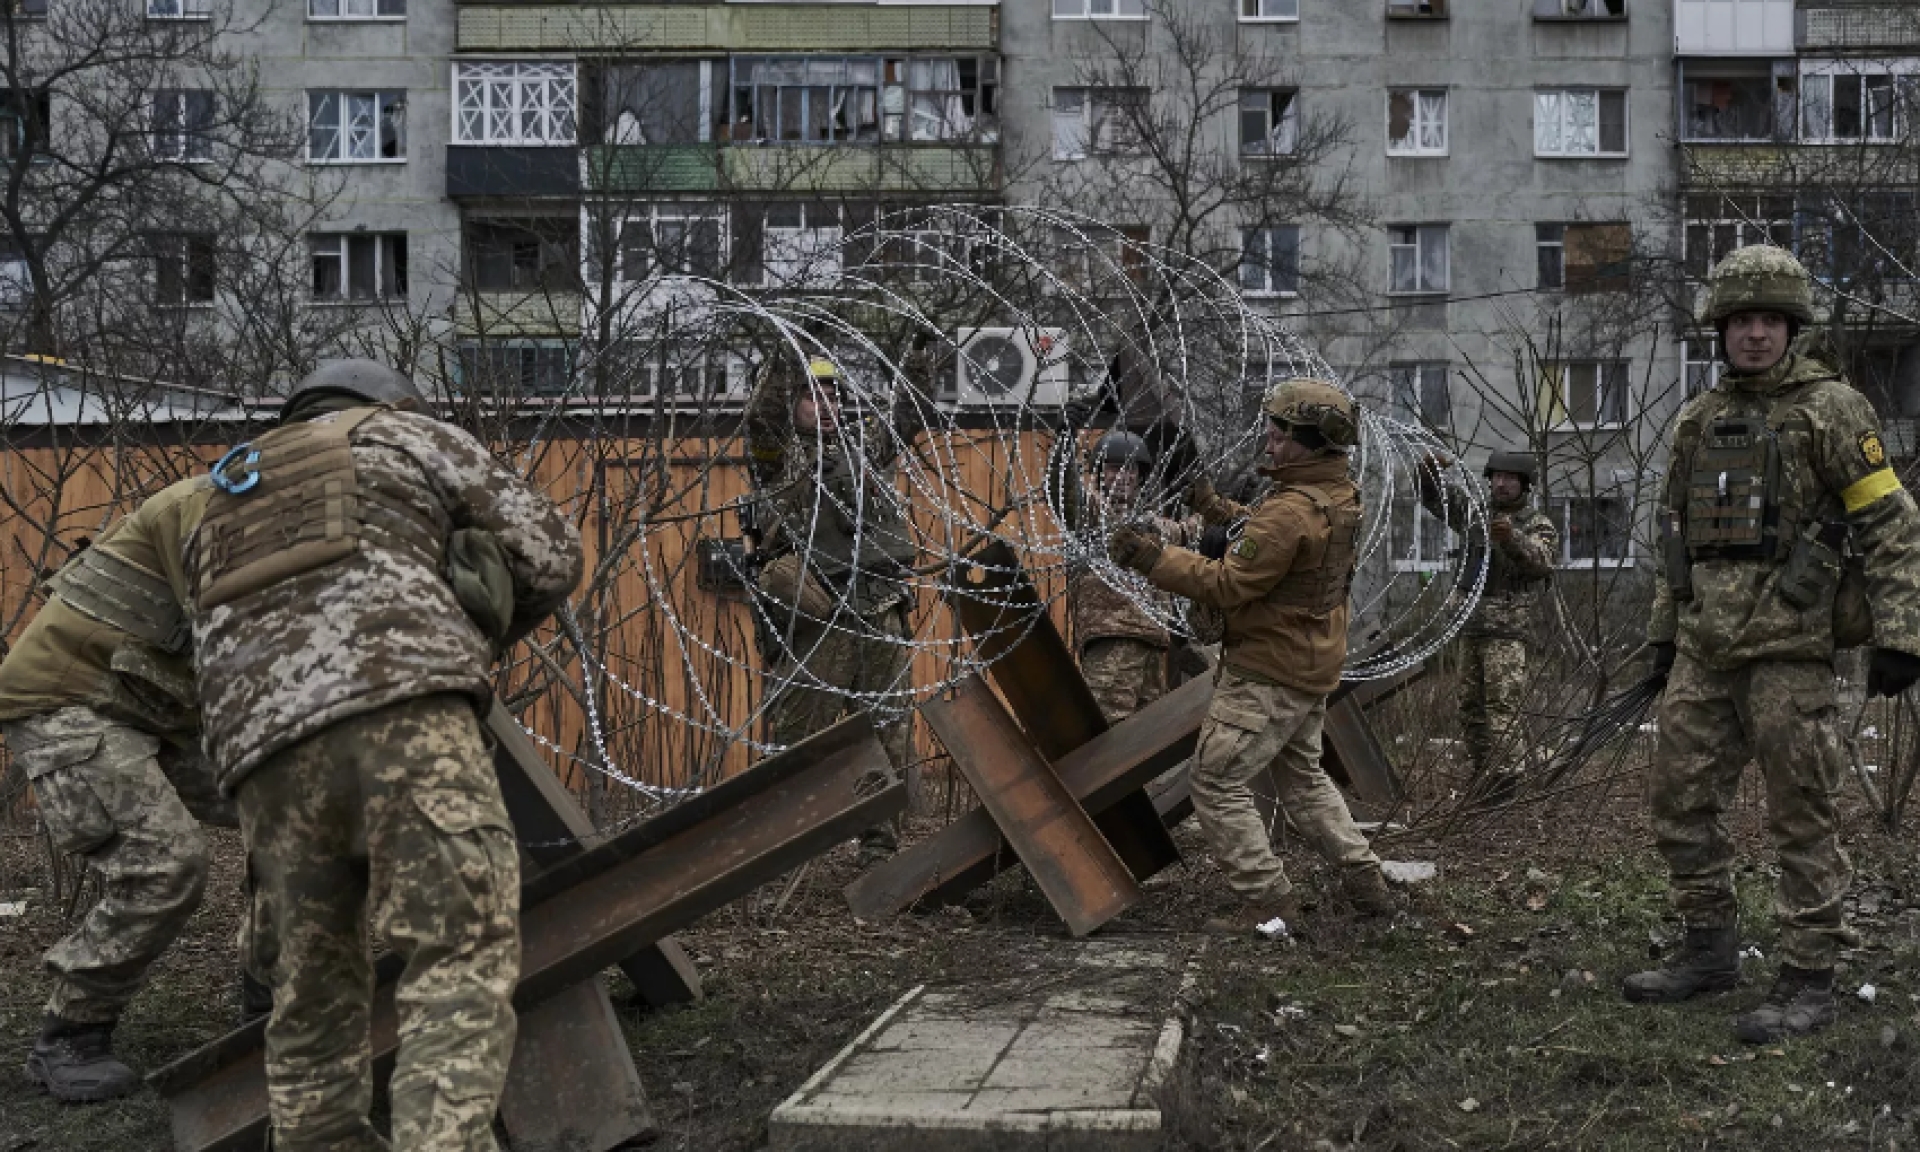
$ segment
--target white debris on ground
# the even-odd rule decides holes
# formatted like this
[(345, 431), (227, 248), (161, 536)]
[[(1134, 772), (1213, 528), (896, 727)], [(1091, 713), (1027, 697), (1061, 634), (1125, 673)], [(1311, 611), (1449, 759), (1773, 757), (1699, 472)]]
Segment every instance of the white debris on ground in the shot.
[(1402, 885), (1410, 885), (1434, 880), (1437, 874), (1437, 865), (1431, 862), (1382, 861), (1381, 866), (1382, 873), (1389, 882)]
[(1257, 925), (1256, 930), (1264, 937), (1268, 939), (1279, 939), (1289, 935), (1289, 929), (1285, 919), (1276, 917), (1270, 920)]
[(14, 918), (23, 916), (28, 906), (26, 901), (16, 901), (14, 902), (0, 902), (0, 918)]

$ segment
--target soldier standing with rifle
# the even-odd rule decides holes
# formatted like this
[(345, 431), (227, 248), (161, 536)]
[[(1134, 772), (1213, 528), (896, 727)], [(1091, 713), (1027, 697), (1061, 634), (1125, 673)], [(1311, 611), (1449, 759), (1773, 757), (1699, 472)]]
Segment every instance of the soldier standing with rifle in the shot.
[(1226, 634), (1214, 694), (1191, 770), (1193, 798), (1202, 833), (1243, 907), (1237, 916), (1208, 922), (1210, 932), (1247, 933), (1276, 917), (1296, 924), (1302, 909), (1252, 798), (1251, 783), (1263, 772), (1273, 773), (1284, 813), (1323, 858), (1341, 868), (1341, 887), (1356, 908), (1369, 915), (1389, 915), (1395, 907), (1376, 856), (1355, 824), (1342, 796), (1321, 767), (1321, 734), (1328, 696), (1338, 684), (1347, 651), (1348, 601), (1363, 510), (1345, 452), (1357, 442), (1357, 421), (1352, 399), (1324, 381), (1294, 378), (1275, 385), (1265, 401), (1267, 469), (1276, 487), (1252, 510), (1217, 495), (1206, 480), (1198, 481), (1190, 504), (1210, 524), (1246, 518), (1244, 532), (1219, 562), (1162, 542), (1136, 526), (1121, 527), (1108, 545), (1114, 562), (1140, 572), (1155, 586), (1226, 612)]
[(1780, 870), (1775, 901), (1783, 963), (1765, 1003), (1736, 1019), (1735, 1033), (1743, 1042), (1766, 1043), (1818, 1031), (1837, 1017), (1832, 988), (1837, 954), (1854, 939), (1841, 906), (1852, 876), (1836, 827), (1835, 799), (1846, 766), (1836, 722), (1835, 635), (1849, 624), (1842, 584), (1860, 579), (1871, 615), (1870, 695), (1898, 695), (1920, 678), (1920, 511), (1890, 468), (1874, 410), (1834, 367), (1793, 349), (1800, 330), (1814, 320), (1809, 275), (1793, 255), (1771, 246), (1749, 246), (1729, 254), (1712, 272), (1705, 318), (1717, 328), (1729, 369), (1714, 388), (1686, 403), (1677, 418), (1659, 516), (1665, 554), (1647, 636), (1666, 686), (1658, 711), (1659, 737), (1649, 785), (1654, 835), (1670, 873), (1673, 904), (1686, 922), (1686, 943), (1664, 968), (1627, 976), (1623, 995), (1636, 1002), (1674, 1002), (1736, 985), (1739, 975), (1737, 904), (1730, 874), (1735, 852), (1723, 818), (1748, 760), (1756, 761), (1764, 779), (1768, 823)]

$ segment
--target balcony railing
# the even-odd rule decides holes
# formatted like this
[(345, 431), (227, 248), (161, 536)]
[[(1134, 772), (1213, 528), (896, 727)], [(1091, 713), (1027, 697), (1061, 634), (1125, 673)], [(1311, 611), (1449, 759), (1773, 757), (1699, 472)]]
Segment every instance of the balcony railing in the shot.
[(775, 52), (916, 49), (996, 49), (998, 8), (987, 6), (894, 6), (756, 3), (749, 5), (465, 5), (458, 10), (457, 47), (459, 51), (619, 52), (623, 51), (696, 50)]
[(589, 191), (600, 194), (729, 191), (740, 192), (991, 194), (999, 190), (1000, 168), (996, 145), (811, 146), (698, 144), (654, 146), (598, 146), (587, 149), (585, 180)]

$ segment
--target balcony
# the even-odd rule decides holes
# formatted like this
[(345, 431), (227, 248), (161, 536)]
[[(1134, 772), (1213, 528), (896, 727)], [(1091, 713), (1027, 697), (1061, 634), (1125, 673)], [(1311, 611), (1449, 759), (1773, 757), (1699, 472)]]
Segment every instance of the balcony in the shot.
[(997, 193), (1000, 182), (998, 151), (995, 145), (809, 146), (697, 144), (654, 146), (599, 146), (588, 149), (587, 180), (590, 190), (600, 194), (721, 191), (748, 192), (863, 193), (977, 195)]
[(492, 338), (527, 337), (575, 337), (579, 336), (584, 302), (581, 293), (571, 290), (533, 291), (520, 292), (461, 289), (455, 308), (455, 323), (461, 333)]
[(692, 5), (681, 6), (592, 4), (559, 6), (481, 5), (463, 7), (458, 11), (457, 51), (467, 52), (641, 53), (663, 51), (805, 52), (906, 49), (927, 50), (954, 49), (991, 50), (997, 48), (997, 8), (984, 6), (894, 6), (802, 4)]
[(518, 147), (475, 145), (448, 145), (446, 195), (451, 198), (476, 197), (575, 197), (580, 193), (579, 150), (571, 147)]
[(1745, 188), (1768, 187), (1792, 178), (1796, 172), (1794, 146), (1777, 144), (1714, 144), (1707, 146), (1688, 145), (1681, 182), (1686, 186), (1700, 188)]
[(1904, 54), (1920, 43), (1920, 9), (1910, 1), (1904, 4), (1854, 5), (1843, 7), (1804, 7), (1797, 13), (1795, 35), (1798, 46), (1804, 50), (1851, 50), (1883, 48)]
[(1733, 56), (1788, 55), (1794, 53), (1795, 0), (1674, 0), (1675, 50), (1678, 55)]

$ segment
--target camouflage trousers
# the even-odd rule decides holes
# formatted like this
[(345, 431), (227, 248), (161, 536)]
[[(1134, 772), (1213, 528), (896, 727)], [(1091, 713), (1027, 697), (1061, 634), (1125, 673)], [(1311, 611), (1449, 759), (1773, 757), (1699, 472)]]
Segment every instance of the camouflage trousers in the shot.
[(1690, 926), (1723, 926), (1735, 923), (1736, 901), (1730, 875), (1735, 853), (1724, 819), (1748, 760), (1757, 761), (1765, 786), (1768, 826), (1781, 869), (1774, 899), (1784, 959), (1797, 967), (1828, 970), (1853, 936), (1844, 923), (1842, 900), (1851, 882), (1851, 868), (1836, 831), (1835, 799), (1846, 767), (1837, 728), (1834, 673), (1826, 661), (1754, 662), (1734, 672), (1714, 672), (1682, 653), (1673, 667), (1658, 712), (1659, 741), (1649, 784), (1653, 832), (1670, 872), (1673, 904)]
[(1109, 724), (1117, 724), (1165, 694), (1168, 688), (1167, 649), (1142, 640), (1124, 637), (1109, 637), (1089, 641), (1082, 650), (1080, 664), (1081, 672)]
[(373, 980), (369, 934), (406, 961), (396, 993), (400, 1042), (391, 1082), (393, 1146), (406, 1151), (491, 1152), (496, 1146), (490, 1129), (517, 1031), (510, 1000), (519, 972), (517, 848), (472, 703), (464, 696), (441, 694), (407, 701), (341, 721), (267, 758), (241, 782), (237, 795), (255, 895), (249, 965), (273, 990), (276, 1002), (266, 1030), (267, 1081), (275, 1150), (363, 1151), (385, 1147), (367, 1120), (372, 1090), (368, 1028)]
[(46, 1012), (77, 1023), (113, 1023), (140, 989), (150, 965), (171, 945), (201, 902), (208, 871), (208, 849), (203, 833), (162, 770), (161, 757), (175, 754), (156, 737), (79, 705), (6, 724), (5, 741), (34, 788), (36, 802), (56, 850), (82, 856), (101, 877), (103, 895), (74, 931), (45, 954), (54, 981)]
[(1528, 651), (1524, 640), (1490, 636), (1466, 635), (1461, 640), (1462, 659), (1459, 714), (1466, 748), (1474, 775), (1518, 773), (1521, 769), (1518, 727), (1521, 701), (1527, 687)]
[[(765, 709), (770, 743), (789, 747), (824, 729), (856, 710), (843, 693), (905, 692), (911, 688), (912, 648), (896, 641), (911, 637), (905, 607), (896, 607), (856, 621), (844, 621), (836, 627), (797, 630), (790, 645), (783, 644), (770, 676), (775, 687)], [(883, 785), (899, 778), (912, 761), (910, 699), (902, 694), (875, 721), (893, 774), (887, 781), (861, 781), (862, 786)], [(865, 830), (860, 838), (864, 845), (889, 850), (898, 847), (898, 822), (893, 821)]]
[(1377, 866), (1378, 859), (1355, 824), (1344, 798), (1321, 767), (1321, 736), (1327, 697), (1283, 686), (1259, 683), (1222, 667), (1192, 765), (1191, 780), (1194, 808), (1203, 835), (1233, 891), (1245, 901), (1254, 902), (1291, 891), (1292, 886), (1271, 846), (1269, 831), (1256, 806), (1253, 787), (1263, 773), (1270, 776), (1282, 813), (1324, 860), (1342, 867)]

